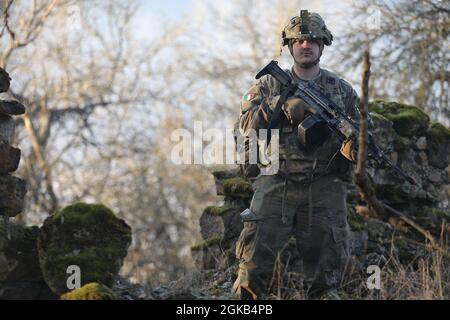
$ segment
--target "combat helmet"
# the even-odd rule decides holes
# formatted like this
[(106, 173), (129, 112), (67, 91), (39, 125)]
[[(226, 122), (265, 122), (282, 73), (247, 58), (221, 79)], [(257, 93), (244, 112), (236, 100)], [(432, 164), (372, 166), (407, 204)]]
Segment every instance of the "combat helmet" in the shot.
[(333, 38), (333, 36), (326, 26), (324, 21), (320, 15), (316, 13), (309, 13), (308, 10), (301, 10), (299, 16), (295, 16), (291, 18), (289, 23), (287, 24), (282, 32), (282, 46), (289, 45), (290, 39), (317, 39), (322, 40), (324, 45), (331, 45)]

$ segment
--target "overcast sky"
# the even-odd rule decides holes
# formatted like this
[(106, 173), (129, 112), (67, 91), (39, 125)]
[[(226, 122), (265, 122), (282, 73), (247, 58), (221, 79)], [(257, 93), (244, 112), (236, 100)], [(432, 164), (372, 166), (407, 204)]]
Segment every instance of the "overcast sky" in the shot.
[[(150, 34), (151, 30), (158, 29), (159, 24), (167, 22), (165, 20), (173, 21), (182, 17), (186, 13), (190, 11), (195, 6), (197, 6), (212, 0), (139, 0), (141, 7), (138, 14), (139, 32)], [(329, 28), (333, 30), (342, 22), (335, 13), (338, 11), (343, 12), (346, 6), (350, 5), (357, 0), (344, 0), (339, 2), (331, 0), (312, 0), (307, 2), (309, 5), (300, 8), (300, 3), (305, 3), (305, 1), (299, 1), (299, 9), (307, 9), (320, 13), (324, 18)], [(224, 8), (228, 5), (225, 0), (221, 5), (223, 4)], [(191, 23), (188, 21), (184, 20), (179, 23)], [(293, 12), (292, 15), (296, 14), (298, 12)]]

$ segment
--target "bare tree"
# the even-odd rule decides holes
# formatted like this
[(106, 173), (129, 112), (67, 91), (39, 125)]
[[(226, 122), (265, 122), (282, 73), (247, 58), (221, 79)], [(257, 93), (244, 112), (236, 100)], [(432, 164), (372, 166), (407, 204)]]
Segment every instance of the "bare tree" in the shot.
[(107, 2), (61, 0), (23, 1), (18, 0), (11, 3), (8, 14), (8, 34), (0, 41), (5, 48), (0, 55), (0, 63), (21, 82), (13, 86), (10, 93), (12, 97), (22, 101), (27, 107), (28, 113), (22, 117), (19, 124), (24, 126), (27, 135), (25, 140), (30, 142), (29, 149), (25, 151), (23, 174), (28, 182), (32, 199), (29, 206), (40, 212), (52, 213), (59, 207), (58, 198), (55, 182), (55, 165), (81, 145), (95, 145), (96, 139), (93, 128), (93, 119), (99, 109), (121, 108), (126, 105), (141, 103), (147, 99), (157, 97), (157, 93), (144, 87), (145, 79), (149, 74), (143, 75), (141, 67), (143, 63), (147, 63), (158, 48), (146, 52), (142, 49), (138, 49), (130, 31), (130, 23), (137, 6), (131, 2), (118, 0)]
[(350, 75), (349, 69), (352, 70), (362, 58), (365, 43), (370, 42), (373, 53), (373, 86), (376, 97), (395, 99), (420, 106), (435, 119), (449, 125), (450, 121), (449, 96), (449, 79), (448, 32), (450, 24), (450, 8), (448, 2), (437, 0), (390, 1), (378, 0), (374, 1), (361, 0), (354, 1), (352, 9), (340, 15), (347, 21), (338, 32), (339, 36), (336, 40), (335, 47), (340, 51), (334, 65), (343, 74)]
[(129, 222), (135, 231), (134, 242), (123, 273), (143, 281), (150, 279), (166, 280), (183, 274), (185, 268), (193, 268), (189, 248), (199, 237), (197, 220), (202, 210), (213, 198), (213, 179), (203, 168), (174, 166), (170, 161), (170, 131), (185, 126), (176, 116), (182, 112), (180, 104), (192, 85), (192, 81), (181, 81), (177, 77), (176, 62), (166, 59), (187, 25), (163, 25), (152, 41), (138, 42), (134, 29), (136, 2), (118, 0), (110, 1), (87, 1), (57, 0), (26, 1), (16, 0), (9, 5), (1, 46), (0, 61), (16, 80), (9, 93), (11, 97), (21, 100), (27, 107), (27, 114), (18, 121), (17, 139), (23, 150), (21, 174), (28, 182), (28, 207), (21, 221), (38, 223), (61, 206), (77, 201), (102, 202), (111, 207)]
[(219, 3), (215, 1), (197, 1), (197, 11), (204, 14), (193, 14), (195, 32), (191, 32), (183, 44), (188, 50), (184, 51), (183, 58), (185, 70), (188, 77), (196, 80), (192, 87), (192, 105), (196, 106), (198, 111), (195, 116), (204, 120), (208, 117), (211, 124), (215, 122), (224, 127), (224, 116), (230, 121), (235, 120), (239, 112), (239, 102), (241, 97), (254, 81), (254, 77), (258, 71), (272, 59), (280, 59), (281, 30), (287, 23), (293, 14), (298, 14), (299, 2), (291, 0), (263, 1), (246, 0), (242, 1), (229, 1), (225, 3)]

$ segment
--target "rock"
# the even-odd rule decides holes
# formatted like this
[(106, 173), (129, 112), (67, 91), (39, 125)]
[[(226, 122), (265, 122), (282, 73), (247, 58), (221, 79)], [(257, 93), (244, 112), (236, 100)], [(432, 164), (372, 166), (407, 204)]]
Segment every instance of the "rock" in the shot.
[(230, 274), (234, 278), (234, 267), (229, 267), (233, 270), (221, 270), (217, 272), (209, 271), (186, 274), (186, 276), (157, 287), (151, 290), (151, 296), (156, 300), (205, 300), (222, 299), (218, 297), (211, 294), (209, 286), (214, 286), (213, 290), (218, 288), (219, 283), (224, 279), (224, 277), (228, 278)]
[(122, 300), (155, 300), (151, 293), (151, 289), (149, 286), (145, 285), (131, 283), (125, 278), (119, 275), (114, 281), (114, 285), (113, 285), (112, 289), (116, 296), (118, 296)]
[(372, 241), (379, 241), (390, 240), (393, 231), (393, 227), (389, 224), (379, 220), (375, 219), (368, 219), (366, 222), (366, 226), (368, 234), (368, 239)]
[(427, 146), (427, 141), (425, 136), (423, 136), (421, 137), (417, 140), (415, 145), (418, 150), (426, 150)]
[(224, 180), (225, 180), (237, 177), (238, 173), (236, 170), (228, 170), (230, 171), (222, 170), (217, 170), (212, 172), (212, 176), (213, 175), (215, 180), (216, 188), (217, 195), (225, 195), (224, 190), (223, 184)]
[(2, 141), (6, 141), (7, 143), (11, 143), (11, 141), (14, 135), (15, 129), (15, 123), (12, 117), (0, 114), (0, 140)]
[(432, 171), (429, 175), (427, 179), (433, 183), (438, 183), (442, 182), (442, 178), (440, 173), (436, 171)]
[(8, 143), (4, 141), (0, 141), (0, 174), (3, 174), (12, 172), (16, 171), (19, 165), (20, 160), (21, 152), (19, 149), (11, 147)]
[(427, 151), (430, 165), (434, 166), (440, 169), (445, 169), (449, 165), (450, 161), (450, 129), (446, 127), (439, 123), (433, 123), (427, 133), (427, 138), (428, 142)]
[(398, 163), (398, 156), (399, 158), (398, 152), (391, 152), (393, 153), (388, 153), (387, 156), (390, 161), (394, 164), (397, 165)]
[(214, 179), (216, 183), (217, 195), (223, 195), (229, 199), (250, 199), (253, 195), (253, 189), (251, 183), (240, 176), (238, 170), (231, 170), (227, 171), (221, 170), (223, 171), (216, 171), (212, 172)]
[(0, 299), (52, 299), (56, 297), (51, 292), (44, 280), (40, 268), (37, 250), (37, 239), (39, 231), (38, 227), (27, 227), (10, 222), (8, 217), (0, 217)]
[(376, 187), (384, 188), (389, 187), (393, 187), (399, 182), (392, 177), (396, 177), (394, 172), (390, 169), (379, 169), (373, 171), (371, 170), (369, 171), (372, 178), (373, 182)]
[(238, 178), (234, 178), (226, 179), (223, 182), (223, 188), (225, 196), (232, 198), (241, 198), (248, 199), (252, 197), (254, 192), (251, 183), (242, 178), (236, 177)]
[(224, 265), (226, 257), (222, 254), (221, 247), (221, 237), (212, 237), (196, 245), (191, 247), (191, 254), (193, 258), (194, 262), (196, 266), (199, 270), (206, 270), (218, 268)]
[(361, 231), (353, 232), (352, 230), (350, 233), (350, 239), (349, 243), (350, 251), (352, 255), (361, 256), (365, 254), (367, 250), (368, 234), (367, 230), (363, 230)]
[(10, 81), (11, 79), (9, 75), (4, 69), (0, 68), (0, 93), (8, 91), (10, 86)]
[(59, 295), (63, 294), (69, 291), (66, 285), (68, 275), (66, 271), (69, 266), (75, 265), (81, 269), (81, 284), (83, 285), (94, 282), (101, 283), (110, 288), (122, 265), (131, 241), (131, 228), (122, 220), (116, 217), (112, 211), (103, 205), (94, 205), (78, 203), (63, 209), (46, 219), (40, 231), (38, 242), (39, 259), (44, 278), (52, 291)]
[(377, 113), (372, 112), (370, 115), (374, 125), (373, 129), (371, 130), (377, 142), (382, 149), (391, 148), (395, 139), (397, 135), (393, 127), (393, 122), (381, 115)]
[(117, 300), (119, 299), (110, 288), (102, 284), (96, 283), (89, 283), (82, 287), (69, 292), (65, 294), (61, 295), (61, 300)]
[(25, 113), (25, 108), (22, 104), (17, 101), (8, 101), (0, 100), (0, 114), (13, 115), (21, 115)]
[(196, 296), (192, 291), (186, 288), (176, 288), (174, 284), (172, 283), (171, 283), (167, 286), (161, 286), (154, 289), (153, 288), (152, 294), (155, 298), (157, 300), (205, 300), (200, 297)]
[(424, 151), (420, 151), (415, 157), (415, 162), (419, 165), (425, 167), (429, 165), (428, 161), (428, 157)]
[(0, 227), (0, 282), (12, 282), (20, 280), (32, 280), (41, 278), (36, 244), (39, 231), (37, 227), (25, 227), (11, 223), (3, 217)]
[(22, 212), (25, 204), (26, 185), (25, 181), (15, 177), (8, 175), (0, 175), (0, 215), (5, 215), (13, 217)]
[(240, 233), (243, 227), (242, 221), (239, 214), (246, 208), (238, 208), (230, 206), (218, 207), (212, 206), (205, 209), (200, 219), (200, 231), (204, 240), (213, 237), (219, 237), (225, 240), (236, 238)]
[(382, 115), (393, 122), (393, 128), (399, 135), (408, 137), (424, 135), (429, 125), (430, 117), (417, 107), (398, 103), (396, 102), (388, 102), (377, 100), (369, 104), (369, 110)]
[(17, 281), (13, 283), (0, 283), (0, 300), (57, 300), (58, 296), (53, 293), (48, 287), (44, 280), (40, 281)]
[(377, 266), (381, 268), (385, 265), (387, 261), (386, 257), (382, 254), (375, 252), (371, 252), (366, 255), (364, 263), (364, 269), (367, 269), (367, 267), (373, 265)]

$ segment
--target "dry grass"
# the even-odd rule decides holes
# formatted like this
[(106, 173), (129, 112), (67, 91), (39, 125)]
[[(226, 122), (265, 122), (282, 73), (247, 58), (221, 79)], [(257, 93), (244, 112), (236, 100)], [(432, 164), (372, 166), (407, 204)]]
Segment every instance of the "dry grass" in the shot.
[[(337, 296), (329, 296), (324, 298), (329, 299), (356, 300), (445, 300), (450, 298), (450, 262), (448, 246), (441, 233), (440, 250), (436, 250), (429, 244), (421, 244), (424, 253), (415, 257), (407, 263), (401, 262), (399, 258), (399, 251), (392, 239), (386, 247), (390, 248), (385, 257), (376, 261), (370, 260), (372, 264), (379, 265), (381, 272), (381, 290), (368, 290), (367, 281), (370, 274), (366, 273), (366, 268), (369, 263), (365, 259), (352, 257), (344, 270), (340, 288), (337, 291)], [(236, 299), (231, 290), (231, 283), (236, 279), (237, 265), (227, 266), (226, 270), (213, 270), (193, 273), (177, 282), (169, 291), (196, 292), (195, 297), (202, 299)], [(274, 300), (303, 300), (308, 298), (303, 286), (304, 278), (302, 272), (293, 272), (292, 269), (299, 270), (298, 266), (292, 267), (299, 261), (283, 261), (280, 255), (277, 259), (270, 283), (270, 293), (267, 299)], [(418, 246), (418, 242), (413, 242)]]
[[(344, 271), (341, 286), (337, 292), (339, 299), (348, 300), (446, 300), (450, 298), (450, 260), (448, 256), (448, 247), (441, 245), (444, 250), (438, 251), (424, 245), (427, 250), (427, 254), (419, 258), (415, 258), (407, 264), (402, 264), (397, 255), (392, 241), (390, 254), (388, 258), (379, 262), (381, 273), (381, 290), (368, 290), (367, 281), (370, 275), (356, 258), (351, 259)], [(283, 300), (304, 300), (307, 296), (303, 286), (303, 276), (299, 273), (289, 272), (287, 266), (278, 259), (271, 282), (271, 293), (268, 299)], [(330, 300), (338, 297), (325, 297)]]

